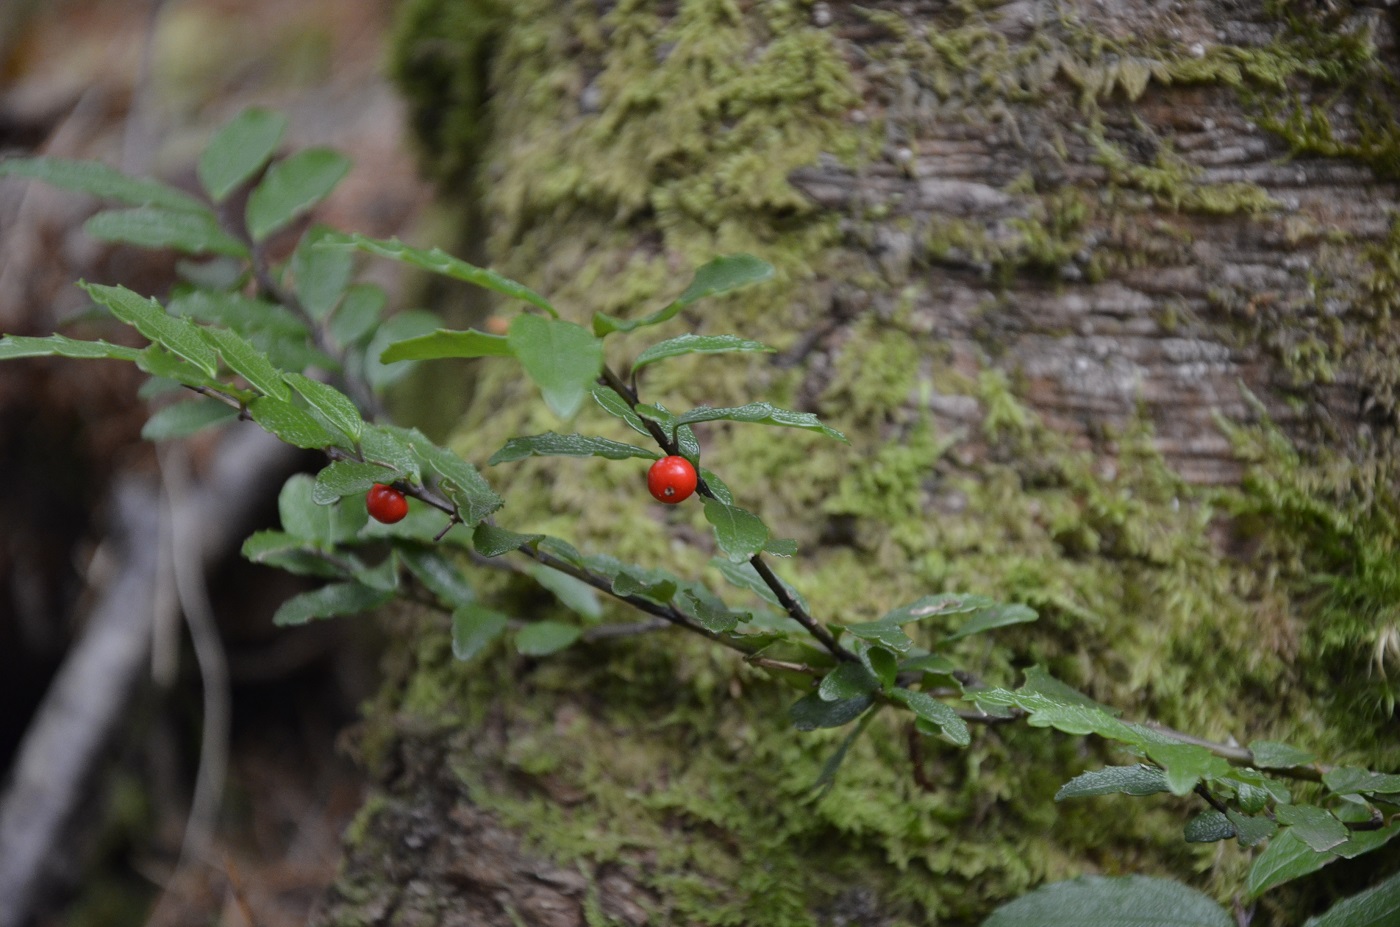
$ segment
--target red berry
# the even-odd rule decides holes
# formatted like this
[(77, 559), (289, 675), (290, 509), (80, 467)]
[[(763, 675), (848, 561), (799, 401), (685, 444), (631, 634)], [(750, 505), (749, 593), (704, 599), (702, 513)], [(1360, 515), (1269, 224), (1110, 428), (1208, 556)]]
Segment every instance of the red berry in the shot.
[(392, 487), (383, 484), (375, 483), (366, 495), (366, 508), (371, 517), (382, 523), (393, 524), (403, 519), (407, 515), (408, 507), (404, 494)]
[(659, 501), (668, 504), (676, 504), (689, 497), (697, 487), (697, 475), (693, 466), (686, 458), (679, 456), (667, 456), (655, 462), (648, 471), (647, 481), (650, 494)]

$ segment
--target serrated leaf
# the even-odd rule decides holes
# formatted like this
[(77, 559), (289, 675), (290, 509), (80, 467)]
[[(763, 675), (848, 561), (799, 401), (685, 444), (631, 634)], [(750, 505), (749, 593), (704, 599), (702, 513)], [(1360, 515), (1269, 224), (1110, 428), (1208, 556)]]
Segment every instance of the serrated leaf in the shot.
[(500, 508), (504, 502), (491, 488), (474, 466), (450, 451), (433, 443), (414, 428), (399, 432), (411, 445), (423, 463), (439, 475), (443, 482), (442, 487), (457, 507), (466, 525), (471, 528)]
[(264, 353), (260, 351), (245, 339), (231, 330), (219, 328), (201, 328), (201, 333), (218, 352), (227, 366), (246, 380), (250, 385), (264, 394), (283, 401), (291, 400), (291, 393), (283, 379), (284, 372), (275, 367)]
[(199, 328), (188, 321), (170, 316), (154, 299), (146, 299), (123, 287), (83, 283), (82, 287), (94, 300), (110, 309), (117, 318), (136, 329), (146, 338), (193, 364), (210, 377), (214, 377), (218, 371), (217, 357), (213, 348), (202, 336)]
[(365, 424), (355, 404), (340, 391), (329, 385), (297, 373), (285, 373), (283, 379), (332, 425), (358, 444), (364, 429)]
[(198, 161), (197, 172), (201, 185), (215, 202), (221, 202), (236, 188), (260, 171), (276, 150), (287, 127), (287, 118), (280, 113), (260, 108), (249, 108), (242, 111), (213, 135)]
[(306, 232), (293, 254), (289, 264), (299, 302), (311, 317), (318, 320), (325, 319), (336, 307), (349, 285), (353, 269), (352, 255), (343, 248), (318, 248), (319, 242), (331, 231), (323, 226), (314, 226)]
[(506, 615), (477, 604), (467, 604), (454, 610), (452, 617), (452, 636), (453, 654), (456, 659), (464, 661), (472, 659), (503, 633), (510, 621)]
[(259, 397), (248, 405), (249, 412), (255, 422), (283, 442), (301, 448), (317, 450), (336, 445), (339, 441), (310, 414), (289, 402), (267, 397)]
[(983, 922), (982, 927), (1234, 927), (1234, 919), (1213, 900), (1200, 892), (1174, 880), (1142, 876), (1115, 877), (1083, 876), (1075, 879), (1045, 885), (999, 908)]
[(366, 463), (378, 463), (401, 474), (412, 484), (419, 486), (422, 482), (421, 463), (409, 439), (392, 426), (366, 424), (360, 436), (361, 453)]
[(1169, 790), (1166, 775), (1161, 769), (1143, 764), (1130, 766), (1113, 766), (1083, 773), (1063, 785), (1053, 798), (1056, 802), (1068, 799), (1111, 794), (1125, 794), (1135, 796), (1144, 796)]
[(601, 341), (585, 329), (571, 322), (522, 313), (511, 321), (507, 337), (509, 347), (533, 381), (539, 386), (550, 409), (561, 418), (568, 418), (577, 412), (603, 368), (604, 360)]
[(465, 281), (506, 296), (523, 300), (543, 310), (557, 318), (558, 313), (548, 301), (526, 286), (490, 270), (478, 267), (450, 255), (438, 248), (420, 249), (405, 244), (395, 239), (381, 240), (358, 234), (336, 234), (327, 237), (324, 243), (329, 245), (350, 246), (379, 256), (388, 258), (455, 279)]
[(738, 563), (747, 561), (762, 550), (770, 535), (769, 530), (759, 517), (743, 509), (709, 498), (703, 498), (705, 517), (715, 529), (718, 545), (731, 562)]
[(1363, 793), (1390, 794), (1400, 793), (1400, 775), (1377, 773), (1361, 767), (1336, 767), (1323, 775), (1323, 784), (1332, 791), (1338, 794), (1359, 794)]
[(517, 651), (524, 656), (535, 657), (547, 656), (565, 649), (578, 640), (582, 632), (578, 626), (551, 621), (541, 621), (528, 624), (517, 633), (515, 642)]
[(475, 601), (475, 594), (457, 562), (436, 547), (405, 545), (396, 549), (404, 564), (417, 579), (444, 604), (456, 608), (470, 604)]
[(206, 290), (196, 290), (180, 294), (171, 299), (168, 309), (171, 314), (195, 321), (214, 324), (232, 330), (251, 340), (256, 335), (268, 335), (305, 341), (310, 334), (305, 325), (283, 306), (263, 300), (250, 298), (238, 293), (219, 293)]
[(602, 617), (602, 606), (596, 590), (586, 582), (553, 568), (539, 564), (534, 564), (526, 567), (528, 573), (542, 586), (552, 592), (562, 605), (589, 621), (596, 621)]
[(763, 548), (764, 552), (774, 556), (785, 558), (793, 557), (798, 551), (798, 545), (796, 539), (780, 538), (770, 538)]
[(641, 420), (628, 404), (624, 398), (614, 390), (601, 384), (594, 384), (589, 390), (598, 404), (611, 415), (627, 423), (632, 429), (640, 434), (650, 437), (650, 434)]
[(612, 578), (612, 591), (619, 596), (635, 596), (647, 599), (660, 604), (669, 604), (677, 593), (681, 580), (661, 570), (649, 569), (631, 565), (623, 565)]
[(136, 360), (138, 368), (154, 377), (170, 381), (185, 386), (218, 389), (235, 394), (239, 392), (222, 384), (199, 368), (157, 344), (153, 344), (142, 350)]
[(908, 707), (916, 716), (932, 725), (948, 740), (957, 746), (966, 746), (970, 744), (970, 733), (965, 722), (953, 708), (923, 692), (908, 689), (896, 688), (890, 692), (890, 697)]
[(699, 335), (687, 333), (655, 344), (643, 351), (634, 361), (631, 369), (634, 374), (643, 368), (660, 360), (692, 354), (712, 354), (742, 352), (755, 352), (772, 353), (776, 350), (760, 342), (741, 338), (735, 335)]
[(141, 434), (144, 440), (156, 442), (184, 438), (212, 426), (225, 424), (237, 418), (238, 410), (222, 402), (205, 399), (179, 402), (164, 407), (150, 417), (142, 428)]
[(59, 356), (84, 359), (116, 359), (126, 361), (135, 361), (142, 355), (140, 349), (111, 344), (102, 340), (92, 341), (77, 340), (56, 334), (51, 336), (37, 337), (7, 335), (0, 339), (0, 360), (49, 356)]
[(690, 425), (678, 426), (675, 432), (675, 437), (678, 453), (696, 466), (699, 462), (701, 449), (698, 439)]
[(386, 295), (380, 287), (367, 284), (355, 284), (348, 288), (340, 304), (332, 315), (330, 323), (330, 333), (335, 342), (342, 347), (348, 347), (361, 341), (372, 332), (382, 317), (387, 301)]
[(951, 642), (975, 634), (1011, 625), (1032, 622), (1039, 617), (1034, 610), (1022, 604), (998, 604), (977, 610), (969, 620), (945, 638), (945, 642)]
[(473, 330), (462, 331), (438, 329), (433, 333), (393, 343), (380, 354), (380, 362), (388, 364), (402, 361), (453, 358), (473, 358), (493, 356), (513, 356), (507, 337)]
[(1309, 919), (1303, 927), (1392, 927), (1400, 922), (1400, 874), (1396, 874), (1360, 893), (1342, 900), (1323, 913)]
[(539, 435), (512, 438), (488, 460), (488, 465), (512, 462), (534, 456), (593, 457), (617, 460), (633, 458), (655, 460), (661, 457), (658, 453), (631, 445), (603, 438), (572, 434), (562, 435), (551, 432)]
[(898, 667), (899, 672), (918, 672), (939, 675), (951, 674), (956, 668), (956, 664), (942, 654), (924, 653), (899, 662)]
[(844, 434), (821, 423), (814, 414), (780, 409), (764, 401), (739, 407), (719, 408), (698, 407), (676, 418), (677, 424), (692, 424), (709, 421), (722, 420), (796, 428), (817, 432), (849, 444)]
[(1076, 735), (1093, 734), (1144, 749), (1151, 741), (1143, 732), (1120, 721), (1100, 707), (1038, 692), (1022, 690), (994, 689), (976, 690), (970, 697), (984, 710), (1018, 708), (1028, 713), (1028, 723), (1034, 727), (1052, 727), (1063, 732)]
[(284, 530), (290, 534), (322, 547), (330, 547), (353, 539), (368, 518), (364, 505), (347, 504), (327, 506), (314, 502), (315, 480), (308, 474), (297, 474), (287, 480), (279, 495), (279, 515)]
[(1233, 838), (1237, 835), (1235, 829), (1225, 814), (1213, 809), (1209, 809), (1192, 818), (1184, 828), (1183, 837), (1187, 843), (1210, 843)]
[(349, 170), (350, 162), (342, 154), (327, 148), (309, 148), (301, 151), (271, 165), (261, 181), (249, 196), (246, 213), (248, 231), (254, 241), (261, 241), (312, 208), (329, 194)]
[(537, 545), (539, 551), (550, 555), (580, 569), (584, 569), (584, 558), (577, 549), (567, 542), (556, 537), (544, 536)]
[(379, 608), (394, 597), (391, 591), (376, 589), (360, 583), (351, 582), (330, 584), (319, 589), (297, 595), (283, 603), (274, 614), (273, 623), (277, 626), (291, 626), (304, 624), (311, 620), (359, 613)]
[(828, 702), (853, 699), (871, 694), (880, 687), (880, 682), (872, 672), (859, 662), (843, 662), (825, 676), (818, 687), (818, 696), (824, 701)]
[(794, 703), (789, 709), (789, 715), (796, 729), (800, 731), (809, 731), (818, 729), (840, 727), (855, 720), (873, 704), (873, 698), (867, 695), (845, 700), (831, 701), (822, 700), (818, 692), (813, 692)]
[(375, 483), (390, 484), (398, 478), (397, 472), (378, 465), (338, 459), (322, 469), (315, 477), (313, 500), (319, 505), (329, 505), (346, 496), (365, 494)]
[(0, 177), (15, 176), (35, 179), (63, 189), (113, 200), (132, 206), (157, 206), (179, 210), (206, 211), (205, 205), (189, 194), (152, 179), (133, 177), (98, 162), (47, 157), (0, 159)]
[(1255, 765), (1261, 768), (1285, 769), (1306, 765), (1314, 762), (1315, 758), (1313, 754), (1280, 742), (1261, 740), (1250, 743), (1249, 747)]
[(1341, 821), (1324, 809), (1313, 805), (1279, 805), (1275, 812), (1278, 823), (1289, 827), (1291, 832), (1316, 852), (1328, 851), (1347, 841), (1351, 833)]
[(149, 206), (128, 209), (110, 210), (95, 214), (84, 223), (84, 232), (102, 241), (128, 244), (151, 249), (169, 248), (187, 254), (219, 254), (246, 258), (250, 253), (245, 245), (220, 227), (216, 218), (211, 213)]
[(1316, 871), (1338, 858), (1335, 853), (1315, 851), (1289, 830), (1285, 830), (1271, 840), (1268, 846), (1254, 860), (1247, 876), (1245, 887), (1248, 900), (1255, 899), (1267, 891), (1284, 883)]
[(473, 545), (478, 553), (486, 557), (494, 558), (541, 540), (544, 536), (540, 534), (521, 534), (483, 522), (476, 526), (473, 535)]

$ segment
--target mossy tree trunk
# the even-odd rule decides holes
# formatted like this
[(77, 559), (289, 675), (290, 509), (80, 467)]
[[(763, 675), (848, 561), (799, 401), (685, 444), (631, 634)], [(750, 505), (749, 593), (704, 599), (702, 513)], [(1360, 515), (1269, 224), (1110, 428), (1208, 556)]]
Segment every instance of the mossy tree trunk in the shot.
[[(827, 621), (865, 620), (927, 592), (965, 589), (1032, 604), (1041, 621), (957, 652), (981, 678), (1011, 686), (1035, 663), (1126, 713), (1220, 740), (1286, 739), (1335, 760), (1394, 767), (1400, 752), (1392, 736), (1400, 572), (1394, 559), (1400, 236), (1393, 17), (1379, 8), (1283, 2), (894, 3), (413, 0), (403, 7), (396, 62), (428, 159), (493, 265), (550, 295), (573, 319), (639, 313), (672, 297), (694, 266), (717, 254), (748, 250), (777, 265), (776, 283), (686, 317), (686, 328), (756, 337), (780, 348), (777, 357), (684, 360), (648, 369), (643, 396), (673, 408), (764, 400), (812, 412), (851, 436), (851, 448), (749, 426), (703, 431), (705, 462), (801, 552), (782, 571)], [(441, 623), (404, 616), (387, 683), (357, 742), (381, 789), (347, 842), (347, 866), (321, 922), (484, 924), (964, 924), (1041, 882), (1082, 872), (1175, 874), (1227, 900), (1238, 888), (1250, 851), (1181, 842), (1191, 803), (1120, 798), (1057, 806), (1051, 797), (1066, 778), (1114, 759), (1102, 746), (1015, 725), (977, 732), (970, 750), (913, 739), (904, 720), (881, 716), (852, 748), (833, 789), (818, 799), (810, 788), (846, 732), (796, 734), (784, 714), (795, 693), (725, 654), (672, 632), (597, 644), (535, 662), (503, 653), (455, 664)], [(501, 523), (711, 581), (707, 531), (694, 506), (660, 512), (626, 463), (559, 461), (485, 469), (509, 500)], [(511, 370), (483, 364), (456, 443), (480, 465), (507, 436), (555, 429), (615, 435), (599, 414), (561, 425)], [(553, 615), (558, 604), (523, 584), (487, 581), (483, 595), (524, 620)], [(1357, 869), (1317, 876), (1287, 900), (1290, 917), (1340, 890)], [(618, 361), (646, 340), (617, 343)]]

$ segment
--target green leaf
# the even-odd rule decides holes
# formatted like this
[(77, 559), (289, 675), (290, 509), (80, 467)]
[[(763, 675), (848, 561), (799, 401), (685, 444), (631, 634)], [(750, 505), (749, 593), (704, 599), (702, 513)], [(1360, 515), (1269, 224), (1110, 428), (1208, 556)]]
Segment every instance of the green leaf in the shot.
[(541, 621), (528, 624), (516, 634), (516, 648), (521, 655), (532, 657), (541, 657), (550, 655), (571, 646), (581, 635), (581, 630), (578, 626), (552, 621)]
[(255, 422), (283, 442), (301, 448), (320, 450), (337, 444), (338, 440), (307, 412), (288, 402), (268, 397), (259, 397), (249, 404), (249, 412)]
[(513, 356), (507, 337), (471, 330), (459, 331), (439, 329), (433, 333), (393, 343), (380, 354), (380, 361), (387, 364), (407, 360), (427, 360), (449, 358), (474, 358), (492, 356)]
[(291, 393), (283, 379), (284, 373), (273, 365), (266, 355), (238, 334), (228, 329), (216, 328), (201, 328), (201, 333), (218, 352), (227, 366), (246, 380), (253, 387), (269, 397), (285, 401), (290, 400)]
[(780, 538), (772, 538), (765, 544), (763, 551), (773, 556), (788, 558), (795, 556), (798, 551), (798, 547), (796, 539)]
[(972, 693), (973, 700), (985, 710), (1004, 708), (1019, 708), (1029, 713), (1028, 723), (1034, 727), (1052, 727), (1063, 732), (1076, 735), (1093, 734), (1144, 749), (1150, 741), (1145, 733), (1118, 720), (1102, 708), (1053, 695), (1025, 690), (985, 689)]
[[(682, 581), (676, 577), (662, 570), (645, 568), (628, 564), (618, 564), (612, 575), (612, 591), (619, 596), (634, 596), (644, 598), (660, 604), (668, 604), (675, 597)], [(594, 558), (589, 558), (590, 565), (595, 562)]]
[(1133, 796), (1143, 796), (1168, 791), (1169, 787), (1164, 773), (1161, 769), (1143, 764), (1130, 766), (1115, 766), (1086, 772), (1074, 778), (1061, 787), (1054, 797), (1057, 802), (1067, 799), (1112, 794), (1125, 794)]
[(650, 433), (646, 428), (642, 421), (627, 403), (623, 397), (611, 388), (600, 384), (595, 384), (589, 389), (594, 399), (609, 414), (625, 422), (635, 431), (650, 438)]
[(1142, 876), (1113, 877), (1083, 876), (1076, 879), (1046, 885), (999, 908), (983, 922), (982, 927), (1234, 927), (1234, 919), (1214, 901), (1200, 892), (1174, 880)]
[(1284, 743), (1264, 740), (1251, 742), (1249, 748), (1253, 756), (1254, 766), (1270, 769), (1285, 769), (1306, 765), (1314, 762), (1315, 758), (1313, 754)]
[(323, 320), (335, 309), (350, 283), (353, 267), (352, 255), (343, 248), (318, 248), (319, 242), (329, 233), (330, 229), (317, 225), (306, 232), (291, 258), (290, 268), (295, 284), (295, 291), (302, 306), (313, 319)]
[(789, 708), (789, 715), (798, 731), (809, 731), (818, 729), (840, 727), (855, 720), (875, 703), (870, 695), (835, 701), (828, 701), (821, 698), (818, 692), (812, 692), (796, 702)]
[(98, 162), (45, 157), (0, 159), (0, 177), (15, 176), (35, 179), (63, 189), (113, 200), (132, 206), (157, 206), (171, 209), (204, 212), (207, 208), (199, 200), (177, 189), (154, 180), (132, 177)]
[(521, 534), (483, 522), (476, 526), (473, 535), (473, 545), (481, 556), (494, 558), (541, 540), (544, 536), (540, 534)]
[(959, 628), (945, 638), (945, 642), (951, 642), (975, 634), (1010, 625), (1033, 622), (1039, 617), (1034, 610), (1022, 604), (996, 604), (974, 612), (972, 617)]
[(1400, 874), (1396, 874), (1360, 893), (1342, 900), (1320, 915), (1310, 918), (1303, 927), (1392, 927), (1400, 922)]
[(440, 549), (430, 546), (403, 545), (395, 548), (409, 571), (435, 596), (444, 604), (455, 608), (468, 605), (475, 601), (475, 594), (455, 559), (444, 554)]
[(259, 108), (249, 108), (242, 111), (213, 135), (197, 163), (197, 174), (201, 184), (215, 202), (221, 202), (236, 188), (260, 171), (276, 150), (287, 127), (287, 118), (279, 113)]
[(474, 526), (500, 508), (504, 502), (491, 488), (475, 467), (452, 452), (433, 443), (414, 428), (402, 432), (424, 463), (443, 479), (442, 488), (457, 507), (467, 526)]
[(1206, 843), (1217, 842), (1236, 837), (1236, 831), (1226, 815), (1211, 808), (1193, 817), (1184, 828), (1184, 840), (1189, 843)]
[(1400, 775), (1378, 773), (1358, 767), (1339, 767), (1324, 773), (1323, 784), (1332, 791), (1338, 794), (1359, 794), (1363, 793), (1390, 794), (1400, 793)]
[(526, 567), (527, 572), (542, 586), (554, 594), (562, 605), (589, 621), (596, 621), (602, 617), (602, 606), (596, 590), (589, 584), (558, 570), (539, 564), (533, 564)]
[(384, 321), (374, 332), (364, 350), (364, 375), (374, 390), (382, 391), (408, 375), (414, 368), (414, 364), (408, 363), (385, 364), (378, 358), (393, 343), (427, 334), (440, 326), (441, 320), (434, 314), (417, 310), (395, 314)]
[(896, 687), (890, 694), (891, 698), (905, 705), (919, 718), (934, 726), (946, 739), (958, 746), (966, 746), (970, 744), (970, 733), (966, 724), (953, 708), (923, 692)]
[(712, 354), (742, 352), (758, 352), (773, 353), (775, 349), (759, 342), (741, 338), (735, 335), (713, 335), (705, 336), (688, 333), (653, 345), (645, 350), (635, 359), (631, 369), (634, 374), (646, 366), (664, 359), (693, 354)]
[(852, 624), (845, 627), (846, 632), (860, 639), (886, 647), (898, 653), (905, 653), (913, 646), (913, 642), (898, 624), (892, 624), (881, 621)]
[(863, 648), (859, 656), (866, 667), (876, 676), (882, 690), (889, 691), (894, 685), (898, 672), (898, 656), (895, 652), (880, 646), (868, 646)]
[(378, 465), (345, 460), (336, 460), (316, 474), (313, 499), (319, 505), (329, 505), (346, 496), (365, 494), (375, 483), (390, 484), (398, 478), (398, 473)]
[(512, 462), (534, 456), (599, 457), (616, 460), (632, 458), (659, 459), (660, 455), (652, 451), (608, 439), (574, 434), (562, 435), (550, 432), (539, 435), (512, 438), (488, 460), (488, 465)]
[[(720, 477), (712, 471), (704, 468), (699, 468), (699, 474), (712, 494), (721, 502), (732, 505), (734, 501), (732, 492)], [(765, 546), (765, 550), (773, 553), (778, 556), (791, 556), (783, 552), (789, 542), (788, 539), (773, 539)], [(795, 540), (792, 544), (795, 554)], [(777, 550), (769, 550), (776, 545)]]
[(97, 302), (108, 307), (117, 318), (136, 329), (145, 337), (191, 363), (210, 377), (216, 376), (218, 371), (217, 357), (214, 349), (203, 337), (199, 327), (183, 319), (172, 317), (153, 299), (146, 299), (123, 287), (83, 283), (82, 288)]
[(708, 630), (715, 633), (726, 633), (732, 630), (743, 620), (747, 620), (748, 614), (732, 611), (716, 597), (703, 594), (693, 586), (679, 591), (674, 601), (677, 607), (685, 614), (695, 619)]
[(339, 153), (327, 148), (309, 148), (273, 163), (249, 197), (246, 210), (248, 231), (254, 241), (261, 241), (309, 210), (329, 194), (349, 170), (350, 162)]
[(1347, 842), (1335, 848), (1332, 852), (1343, 858), (1351, 859), (1372, 851), (1384, 845), (1400, 833), (1400, 821), (1378, 830), (1370, 831), (1354, 831)]
[(411, 483), (417, 485), (422, 484), (421, 463), (408, 437), (392, 426), (366, 424), (360, 436), (360, 445), (363, 458), (367, 463), (377, 463), (401, 474)]
[(250, 253), (245, 245), (220, 227), (216, 218), (210, 213), (149, 206), (128, 209), (110, 210), (95, 214), (84, 223), (84, 230), (93, 237), (103, 241), (129, 244), (149, 249), (169, 248), (187, 254), (212, 253), (246, 258)]
[(1231, 809), (1226, 812), (1227, 819), (1235, 828), (1237, 840), (1242, 847), (1252, 847), (1274, 836), (1278, 829), (1277, 823), (1268, 817), (1247, 815)]
[(1251, 901), (1274, 887), (1316, 871), (1338, 858), (1335, 853), (1315, 851), (1289, 830), (1285, 830), (1271, 840), (1266, 849), (1255, 858), (1247, 876), (1245, 885), (1247, 896)]
[(547, 405), (559, 418), (568, 418), (577, 412), (594, 382), (602, 372), (604, 361), (601, 341), (582, 327), (570, 322), (521, 313), (511, 321), (507, 338), (512, 352), (520, 361), (526, 372), (541, 389)]
[(880, 682), (872, 672), (859, 662), (843, 662), (824, 677), (819, 685), (818, 694), (821, 699), (827, 702), (852, 699), (871, 694), (880, 687)]
[(748, 254), (737, 254), (717, 258), (700, 267), (688, 287), (672, 304), (678, 310), (705, 298), (727, 293), (772, 279), (774, 272), (772, 265)]
[(343, 299), (331, 319), (330, 332), (335, 342), (342, 347), (348, 347), (359, 342), (371, 333), (378, 324), (387, 302), (387, 297), (380, 287), (367, 284), (355, 284), (348, 288)]
[(723, 503), (711, 498), (703, 498), (705, 517), (715, 529), (718, 545), (731, 562), (738, 563), (747, 561), (762, 550), (770, 535), (769, 530), (759, 517), (743, 509)]
[(273, 623), (277, 626), (291, 626), (304, 624), (313, 619), (334, 617), (363, 612), (377, 608), (394, 598), (391, 591), (377, 589), (355, 582), (331, 584), (315, 590), (297, 595), (283, 603), (274, 614)]
[(503, 633), (508, 624), (508, 616), (476, 604), (466, 604), (454, 610), (452, 617), (452, 636), (453, 654), (456, 659), (464, 661), (472, 659)]
[(329, 385), (309, 378), (299, 373), (285, 373), (284, 380), (304, 398), (310, 406), (322, 415), (327, 421), (357, 444), (362, 436), (365, 424), (355, 404), (340, 391)]
[(308, 474), (297, 474), (287, 480), (279, 495), (279, 514), (283, 530), (318, 546), (328, 548), (353, 539), (368, 520), (364, 505), (345, 504), (326, 506), (315, 502), (315, 480)]
[(138, 368), (154, 377), (170, 381), (176, 384), (198, 388), (220, 389), (235, 394), (239, 392), (221, 383), (198, 367), (179, 357), (157, 344), (151, 344), (140, 353), (136, 361)]
[(924, 653), (899, 662), (898, 667), (899, 672), (918, 672), (937, 675), (951, 675), (956, 668), (956, 664), (942, 654)]
[(142, 428), (141, 435), (146, 440), (156, 442), (188, 437), (208, 427), (228, 423), (236, 418), (238, 410), (222, 402), (205, 399), (177, 402), (163, 408), (150, 417)]
[(73, 339), (56, 334), (50, 336), (36, 337), (7, 335), (0, 339), (0, 360), (34, 357), (53, 356), (87, 359), (116, 359), (126, 361), (135, 361), (142, 355), (140, 349), (111, 344), (104, 341), (86, 341)]
[(1351, 834), (1348, 828), (1339, 820), (1325, 809), (1310, 805), (1279, 805), (1276, 810), (1276, 817), (1279, 824), (1288, 826), (1293, 834), (1314, 850), (1320, 852), (1330, 850), (1346, 842)]
[(779, 409), (766, 402), (758, 402), (739, 407), (723, 408), (699, 407), (681, 415), (677, 420), (677, 424), (693, 424), (706, 421), (723, 420), (796, 428), (813, 431), (849, 443), (848, 439), (840, 432), (823, 424), (812, 414)]
[(1152, 744), (1147, 747), (1147, 755), (1165, 768), (1167, 788), (1174, 794), (1179, 796), (1189, 794), (1200, 781), (1228, 773), (1230, 768), (1228, 762), (1203, 747), (1184, 743), (1169, 744)]
[(557, 318), (558, 313), (549, 302), (526, 286), (490, 270), (478, 267), (450, 255), (438, 248), (424, 250), (406, 245), (396, 239), (381, 240), (358, 234), (334, 234), (325, 239), (326, 244), (355, 247), (363, 251), (388, 258), (455, 279), (465, 281), (512, 298), (524, 300)]

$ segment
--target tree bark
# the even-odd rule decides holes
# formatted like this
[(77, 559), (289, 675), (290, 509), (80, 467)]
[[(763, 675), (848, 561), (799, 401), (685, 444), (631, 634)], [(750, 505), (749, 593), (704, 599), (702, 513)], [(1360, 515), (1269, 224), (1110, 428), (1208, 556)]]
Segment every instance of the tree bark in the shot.
[[(965, 589), (1034, 605), (1037, 625), (954, 653), (982, 677), (1009, 686), (1034, 663), (1127, 713), (1218, 739), (1278, 739), (1387, 768), (1400, 757), (1376, 732), (1394, 714), (1395, 603), (1384, 564), (1394, 541), (1396, 151), (1393, 16), (1382, 8), (1257, 2), (769, 3), (493, 3), (480, 0), (422, 0), (405, 6), (395, 68), (419, 112), (415, 124), (449, 196), (469, 199), (493, 263), (551, 297), (577, 322), (596, 311), (638, 315), (676, 295), (690, 269), (717, 253), (749, 250), (778, 266), (773, 287), (687, 315), (686, 328), (770, 340), (777, 359), (681, 362), (649, 369), (642, 391), (674, 408), (765, 400), (815, 413), (851, 436), (854, 451), (749, 427), (704, 430), (705, 461), (801, 553), (783, 571), (826, 621), (864, 620), (927, 592)], [(605, 644), (541, 662), (500, 654), (466, 669), (451, 664), (440, 627), (408, 618), (387, 688), (367, 719), (360, 747), (382, 786), (347, 845), (347, 867), (320, 923), (968, 923), (1040, 882), (1083, 872), (1157, 872), (1191, 879), (1225, 900), (1237, 894), (1248, 851), (1184, 846), (1179, 827), (1197, 808), (1171, 800), (1055, 806), (1058, 783), (1124, 756), (1038, 731), (982, 731), (967, 752), (920, 740), (883, 716), (852, 749), (833, 790), (817, 800), (810, 788), (843, 736), (791, 732), (783, 711), (793, 695), (759, 673), (675, 635)], [(582, 548), (699, 574), (711, 553), (701, 519), (647, 508), (631, 476), (589, 462), (488, 470), (507, 495), (509, 528), (551, 528)], [(511, 372), (482, 366), (458, 444), (479, 463), (509, 435), (560, 428)], [(1317, 878), (1283, 902), (1265, 902), (1255, 924), (1322, 905), (1338, 885)], [(549, 614), (553, 603), (511, 585), (498, 600), (524, 619)], [(588, 412), (568, 430), (603, 429)]]

